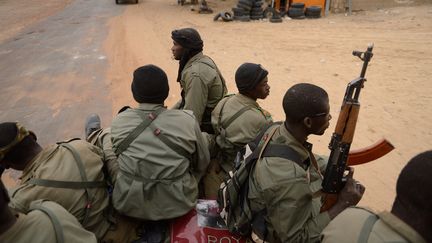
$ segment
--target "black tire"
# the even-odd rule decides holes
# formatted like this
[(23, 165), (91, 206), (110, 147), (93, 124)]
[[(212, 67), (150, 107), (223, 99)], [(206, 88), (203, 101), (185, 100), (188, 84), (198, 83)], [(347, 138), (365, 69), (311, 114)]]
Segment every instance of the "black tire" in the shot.
[(290, 6), (290, 8), (296, 8), (303, 9), (305, 6), (305, 4), (300, 2), (296, 3), (292, 3)]
[(243, 3), (239, 2), (237, 5), (237, 9), (238, 8), (242, 9), (246, 11), (250, 11), (252, 8), (251, 6), (247, 5), (246, 5)]
[(258, 1), (254, 3), (253, 6), (256, 7), (261, 7), (263, 5), (263, 1)]
[(252, 1), (246, 0), (239, 0), (239, 2), (237, 3), (245, 5), (252, 7), (254, 3)]
[(288, 16), (292, 18), (295, 18), (299, 17), (304, 16), (304, 14), (303, 9), (299, 8), (289, 8), (288, 11)]
[(221, 15), (221, 17), (224, 22), (228, 22), (233, 20), (233, 17), (231, 13), (227, 12), (222, 12)]
[(115, 0), (115, 3), (118, 4), (119, 4), (119, 0)]
[(265, 18), (270, 18), (273, 14), (275, 12), (274, 8), (270, 7), (267, 7), (263, 12), (264, 19)]
[(249, 22), (250, 20), (250, 16), (240, 16), (236, 18), (242, 22)]
[(221, 13), (219, 13), (215, 15), (213, 19), (213, 21), (216, 21), (221, 17)]
[(138, 0), (135, 0), (135, 4), (138, 4)]
[(319, 18), (321, 15), (322, 8), (319, 6), (309, 6), (311, 7), (307, 7), (305, 13), (306, 17), (314, 17)]
[(234, 16), (242, 16), (247, 15), (250, 13), (245, 11), (245, 10), (238, 8), (232, 8)]

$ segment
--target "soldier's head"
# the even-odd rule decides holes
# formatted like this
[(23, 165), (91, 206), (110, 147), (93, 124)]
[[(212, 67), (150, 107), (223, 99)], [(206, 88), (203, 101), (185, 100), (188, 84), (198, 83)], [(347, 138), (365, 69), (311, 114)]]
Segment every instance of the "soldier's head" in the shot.
[(18, 170), (23, 170), (32, 159), (41, 151), (41, 147), (36, 141), (37, 139), (34, 133), (26, 129), (18, 123), (14, 122), (6, 122), (0, 124), (0, 164), (6, 168), (12, 168)]
[(397, 180), (396, 189), (396, 198), (393, 205), (392, 212), (394, 214), (410, 225), (420, 233), (425, 238), (427, 242), (432, 242), (432, 233), (429, 228), (432, 224), (432, 154), (432, 150), (430, 150), (419, 154), (412, 158), (402, 170)]
[(268, 84), (268, 71), (259, 64), (249, 63), (243, 63), (237, 70), (235, 74), (235, 80), (237, 88), (240, 93), (249, 97), (255, 100), (259, 98), (260, 99), (264, 99), (268, 96), (270, 91), (270, 87)]
[(197, 30), (190, 28), (182, 28), (184, 29), (173, 30), (172, 33), (173, 45), (171, 49), (173, 55), (176, 60), (181, 60), (182, 58), (189, 57), (189, 58), (203, 50), (203, 42)]
[(283, 99), (283, 107), (285, 114), (287, 123), (299, 125), (303, 127), (308, 135), (309, 134), (322, 135), (328, 127), (331, 117), (330, 113), (329, 98), (327, 92), (322, 88), (312, 84), (306, 83), (300, 83), (291, 87), (286, 93)]
[(134, 98), (136, 102), (141, 103), (163, 104), (165, 100), (168, 96), (169, 90), (168, 79), (166, 73), (160, 68), (154, 65), (149, 64), (138, 68), (134, 71), (133, 76), (133, 80), (131, 86), (132, 93)]

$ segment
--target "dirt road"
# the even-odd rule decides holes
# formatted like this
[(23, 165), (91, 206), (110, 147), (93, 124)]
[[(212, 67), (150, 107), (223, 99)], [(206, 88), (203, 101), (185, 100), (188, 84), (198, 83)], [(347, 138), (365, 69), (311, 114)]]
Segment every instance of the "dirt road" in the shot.
[[(166, 105), (171, 105), (179, 99), (179, 88), (175, 81), (178, 63), (172, 59), (170, 51), (171, 44), (170, 33), (174, 28), (191, 27), (198, 29), (204, 41), (204, 52), (214, 59), (227, 80), (229, 92), (235, 92), (234, 73), (237, 67), (245, 61), (260, 63), (268, 69), (271, 88), (271, 96), (259, 103), (274, 115), (275, 120), (283, 119), (281, 100), (287, 88), (298, 82), (310, 82), (324, 87), (329, 92), (333, 118), (338, 116), (338, 111), (347, 82), (359, 75), (362, 62), (351, 55), (352, 50), (364, 50), (369, 42), (375, 43), (374, 55), (367, 73), (368, 80), (361, 96), (362, 108), (352, 148), (364, 147), (385, 136), (397, 149), (384, 158), (356, 168), (356, 177), (366, 185), (367, 190), (361, 204), (376, 210), (389, 209), (394, 198), (394, 188), (397, 175), (408, 160), (416, 154), (432, 147), (432, 132), (430, 122), (432, 118), (432, 85), (430, 81), (432, 60), (432, 5), (412, 6), (359, 12), (352, 16), (334, 15), (319, 19), (293, 20), (284, 19), (284, 23), (274, 24), (265, 21), (224, 23), (212, 21), (212, 15), (201, 15), (190, 11), (188, 6), (178, 6), (174, 0), (141, 0), (140, 4), (116, 6), (113, 1), (96, 1), (98, 6), (104, 5), (105, 11), (120, 11), (109, 19), (106, 14), (100, 19), (93, 16), (85, 21), (100, 21), (93, 26), (103, 26), (108, 20), (108, 33), (98, 38), (87, 37), (94, 41), (99, 54), (107, 57), (98, 70), (104, 71), (95, 75), (104, 75), (104, 82), (97, 81), (98, 86), (104, 93), (104, 99), (95, 101), (90, 97), (99, 91), (92, 89), (80, 95), (80, 102), (90, 102), (95, 111), (103, 114), (106, 121), (123, 105), (134, 105), (130, 92), (131, 72), (138, 66), (150, 63), (158, 65), (166, 71), (171, 81), (170, 96)], [(55, 132), (51, 139), (64, 139), (60, 135), (77, 134), (82, 124), (77, 122), (78, 118), (84, 119), (89, 109), (72, 109), (73, 123), (59, 122), (54, 129), (71, 131), (67, 134)], [(41, 71), (48, 80), (45, 85), (56, 83), (49, 91), (31, 95), (42, 97), (53, 95), (57, 97), (71, 95), (63, 85), (55, 81), (59, 76)], [(335, 123), (336, 118), (324, 136), (309, 138), (314, 142), (316, 153), (328, 154), (327, 146)], [(1, 115), (1, 119), (27, 119), (29, 114), (39, 110), (28, 105), (27, 110), (17, 115), (13, 112)], [(234, 0), (222, 1), (208, 1), (215, 11), (228, 10), (235, 4)], [(66, 102), (58, 102), (54, 99), (48, 99), (45, 106), (55, 106), (59, 113), (65, 108), (74, 106), (73, 98)], [(93, 82), (88, 72), (75, 71), (76, 75), (65, 78), (89, 84)], [(20, 98), (29, 94), (28, 90), (6, 88), (2, 93), (14, 94)], [(39, 83), (39, 77), (31, 73), (27, 77)], [(36, 120), (40, 124), (53, 124), (50, 120)], [(53, 52), (43, 49), (37, 55)], [(12, 106), (22, 110), (21, 104), (17, 103)], [(0, 55), (6, 51), (1, 43)], [(18, 37), (29, 29), (22, 29)], [(6, 64), (2, 63), (0, 67), (3, 71)], [(67, 67), (70, 60), (64, 62)], [(47, 2), (62, 2), (52, 0)]]

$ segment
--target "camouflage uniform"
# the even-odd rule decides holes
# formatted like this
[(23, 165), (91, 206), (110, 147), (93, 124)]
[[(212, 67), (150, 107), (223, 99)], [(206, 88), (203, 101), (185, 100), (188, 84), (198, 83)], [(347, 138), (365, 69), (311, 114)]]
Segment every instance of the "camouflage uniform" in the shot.
[(182, 89), (182, 93), (184, 100), (184, 105), (179, 107), (181, 109), (192, 110), (199, 124), (203, 126), (210, 126), (211, 112), (220, 100), (224, 97), (227, 92), (225, 81), (215, 63), (207, 56), (206, 56), (201, 52), (191, 58), (186, 64), (182, 72), (180, 82)]
[[(320, 213), (321, 203), (321, 198), (315, 195), (321, 188), (322, 179), (316, 168), (312, 165), (308, 149), (297, 141), (288, 131), (283, 123), (277, 129), (271, 140), (270, 144), (279, 144), (288, 145), (298, 153), (303, 161), (302, 165), (280, 157), (265, 157), (259, 160), (251, 174), (249, 185), (249, 197), (251, 208), (254, 213), (265, 211), (264, 215), (266, 226), (266, 241), (274, 243), (283, 242), (314, 242), (319, 241), (319, 237), (322, 230), (330, 222), (330, 218), (327, 212)], [(321, 159), (317, 159), (320, 172), (325, 169), (325, 161)]]
[(211, 198), (217, 196), (217, 191), (224, 178), (226, 177), (228, 172), (234, 169), (234, 162), (237, 152), (249, 142), (253, 140), (258, 134), (261, 129), (267, 125), (272, 123), (272, 118), (270, 113), (261, 108), (256, 101), (242, 94), (239, 93), (222, 99), (212, 112), (212, 124), (215, 131), (215, 141), (217, 145), (215, 159), (212, 163), (212, 168), (206, 176), (205, 181), (206, 189), (205, 187), (206, 197)]
[[(412, 228), (396, 216), (388, 212), (383, 212), (377, 215), (369, 210), (357, 207), (353, 207), (345, 210), (329, 223), (322, 233), (322, 242), (327, 243), (336, 242), (334, 243), (355, 242), (379, 243), (386, 242), (405, 242), (426, 243), (426, 240)], [(364, 239), (361, 242), (360, 239)]]
[[(207, 168), (209, 161), (209, 154), (206, 142), (202, 136), (195, 118), (190, 112), (178, 110), (165, 110), (162, 105), (141, 103), (137, 109), (129, 109), (119, 114), (113, 121), (111, 127), (113, 148), (118, 156), (119, 172), (113, 193), (113, 202), (116, 209), (123, 214), (137, 218), (154, 221), (173, 218), (184, 215), (194, 207), (198, 196), (198, 183)], [(145, 130), (136, 137), (122, 153), (118, 154), (118, 149), (125, 138), (139, 125), (143, 122), (143, 118), (160, 109), (164, 109)]]
[[(75, 217), (55, 202), (38, 200), (32, 203), (31, 206), (37, 208), (25, 214), (17, 212), (17, 220), (14, 225), (5, 232), (0, 235), (0, 242), (9, 243), (26, 243), (30, 242), (35, 243), (48, 243), (61, 242), (56, 237), (56, 233), (63, 235), (64, 243), (80, 243), (84, 242), (89, 243), (96, 243), (97, 241), (94, 234), (82, 228), (82, 227)], [(42, 210), (52, 213), (53, 216), (50, 216)], [(54, 225), (60, 226), (57, 232)]]
[[(11, 200), (11, 207), (23, 212), (27, 211), (31, 202), (40, 199), (44, 199), (56, 202), (62, 206), (78, 219), (84, 228), (94, 233), (100, 239), (106, 232), (110, 225), (104, 214), (108, 207), (109, 201), (102, 170), (104, 164), (102, 151), (98, 148), (84, 141), (78, 140), (74, 140), (61, 145), (56, 144), (42, 150), (27, 166), (23, 171), (20, 184), (12, 193)], [(98, 187), (85, 189), (77, 188), (74, 189), (70, 188), (55, 187), (53, 184), (57, 182), (77, 182), (78, 184), (84, 181), (81, 174), (78, 164), (73, 154), (64, 144), (71, 146), (77, 153), (82, 161), (86, 178), (88, 182), (101, 184)], [(48, 185), (40, 185), (39, 180), (51, 180), (55, 182), (49, 182)]]

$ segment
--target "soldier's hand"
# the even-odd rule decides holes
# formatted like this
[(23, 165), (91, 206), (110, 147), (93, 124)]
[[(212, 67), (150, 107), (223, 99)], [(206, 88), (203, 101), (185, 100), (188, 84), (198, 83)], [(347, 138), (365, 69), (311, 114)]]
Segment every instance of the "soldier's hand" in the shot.
[(357, 204), (363, 196), (365, 189), (365, 187), (353, 178), (354, 172), (354, 168), (350, 167), (348, 169), (349, 171), (347, 177), (346, 175), (346, 180), (345, 187), (339, 192), (338, 205), (339, 203), (345, 206), (345, 208), (357, 205)]
[(351, 167), (349, 167), (349, 172), (346, 177), (346, 183), (344, 187), (340, 192), (338, 195), (338, 199), (336, 204), (329, 210), (330, 218), (333, 218), (332, 219), (345, 209), (348, 207), (356, 205), (361, 199), (364, 193), (365, 189), (365, 187), (353, 178), (354, 169)]

